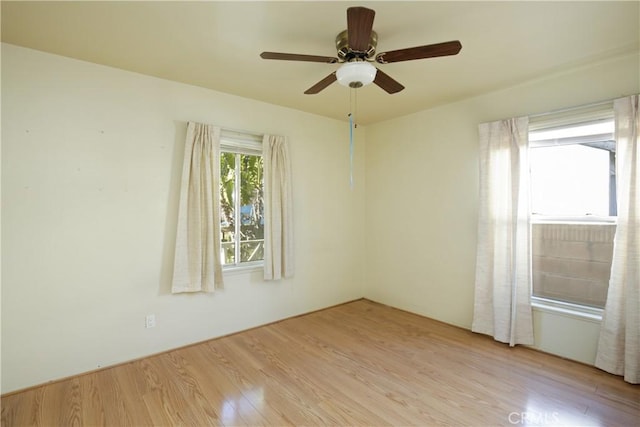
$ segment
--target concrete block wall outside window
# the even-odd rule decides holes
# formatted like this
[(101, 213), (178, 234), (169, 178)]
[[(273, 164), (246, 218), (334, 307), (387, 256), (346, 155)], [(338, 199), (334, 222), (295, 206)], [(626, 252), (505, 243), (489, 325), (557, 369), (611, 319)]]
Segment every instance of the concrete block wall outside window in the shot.
[(595, 307), (603, 308), (606, 300), (612, 258), (615, 224), (569, 224), (549, 224), (532, 224), (533, 284), (533, 295), (539, 297)]

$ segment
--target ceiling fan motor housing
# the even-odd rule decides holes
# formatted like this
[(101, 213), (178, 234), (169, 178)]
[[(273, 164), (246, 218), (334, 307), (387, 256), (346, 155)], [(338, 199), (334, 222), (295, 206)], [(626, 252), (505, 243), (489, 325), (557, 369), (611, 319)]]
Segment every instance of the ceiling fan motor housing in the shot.
[(336, 46), (338, 58), (342, 61), (348, 62), (354, 59), (369, 60), (373, 60), (376, 50), (378, 37), (376, 31), (371, 31), (371, 34), (367, 50), (363, 52), (358, 52), (353, 50), (349, 47), (348, 36), (348, 30), (344, 30), (336, 36)]

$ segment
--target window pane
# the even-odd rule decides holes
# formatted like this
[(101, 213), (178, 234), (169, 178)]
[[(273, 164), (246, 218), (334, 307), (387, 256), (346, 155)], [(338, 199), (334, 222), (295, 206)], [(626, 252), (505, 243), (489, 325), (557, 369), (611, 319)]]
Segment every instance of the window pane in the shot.
[(259, 240), (251, 241), (241, 243), (241, 262), (247, 262), (263, 260), (264, 258), (264, 248), (263, 239)]
[(616, 224), (587, 224), (571, 223), (557, 224), (532, 224), (532, 252), (533, 296), (603, 308), (606, 301), (613, 249), (613, 242)]
[(264, 225), (264, 205), (263, 182), (263, 160), (261, 156), (249, 155), (240, 155), (241, 173), (241, 186), (240, 193), (241, 197), (240, 210), (240, 262), (258, 261), (263, 259)]
[(531, 205), (533, 214), (569, 216), (582, 216), (587, 215), (608, 216), (610, 212), (610, 151), (593, 147), (577, 144), (569, 145), (534, 148), (530, 150), (531, 184)]
[(235, 154), (222, 152), (220, 158), (220, 175), (221, 179), (220, 186), (221, 222), (222, 259), (221, 261), (222, 265), (235, 263), (235, 211), (234, 207), (235, 183), (236, 168), (235, 163)]

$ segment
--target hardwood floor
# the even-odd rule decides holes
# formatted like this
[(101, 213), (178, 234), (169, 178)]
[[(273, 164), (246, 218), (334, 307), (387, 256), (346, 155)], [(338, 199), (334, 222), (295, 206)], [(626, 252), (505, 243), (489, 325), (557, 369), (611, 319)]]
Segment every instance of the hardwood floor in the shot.
[(487, 337), (365, 300), (351, 303), (133, 362), (2, 397), (2, 426), (37, 425), (41, 426), (102, 425), (124, 426), (165, 425), (368, 425), (449, 425), (458, 426), (511, 425), (638, 426), (640, 418), (640, 388), (594, 368), (521, 347), (510, 348)]

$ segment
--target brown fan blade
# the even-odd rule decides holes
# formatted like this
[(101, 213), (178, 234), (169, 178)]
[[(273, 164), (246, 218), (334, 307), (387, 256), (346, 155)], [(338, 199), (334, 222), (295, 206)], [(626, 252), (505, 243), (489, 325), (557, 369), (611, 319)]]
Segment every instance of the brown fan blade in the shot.
[(266, 59), (281, 60), (300, 61), (313, 62), (330, 63), (334, 63), (338, 62), (338, 59), (334, 57), (321, 56), (300, 54), (280, 53), (276, 52), (262, 52), (260, 55), (261, 58)]
[(348, 44), (351, 50), (358, 52), (366, 52), (368, 49), (370, 39), (375, 15), (375, 11), (364, 7), (351, 7), (347, 9), (347, 20)]
[(305, 91), (304, 94), (316, 94), (323, 90), (324, 89), (337, 80), (336, 73), (334, 72), (329, 75)]
[(389, 76), (385, 73), (378, 69), (375, 76), (374, 83), (384, 90), (390, 94), (396, 93), (404, 89), (404, 86)]
[(379, 53), (376, 57), (376, 62), (383, 64), (405, 61), (443, 56), (455, 55), (461, 50), (462, 46), (459, 41), (450, 41), (442, 43), (420, 46), (392, 51)]

